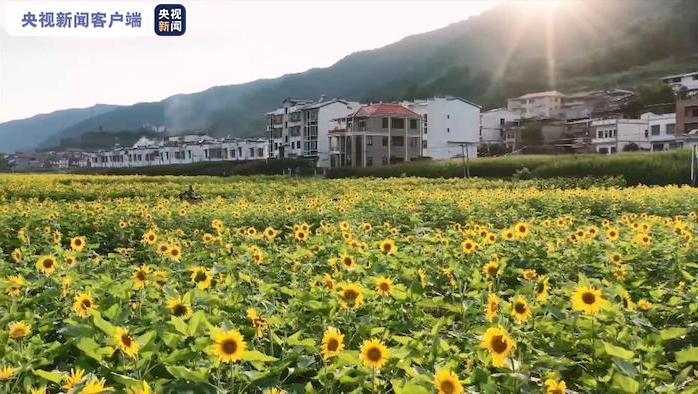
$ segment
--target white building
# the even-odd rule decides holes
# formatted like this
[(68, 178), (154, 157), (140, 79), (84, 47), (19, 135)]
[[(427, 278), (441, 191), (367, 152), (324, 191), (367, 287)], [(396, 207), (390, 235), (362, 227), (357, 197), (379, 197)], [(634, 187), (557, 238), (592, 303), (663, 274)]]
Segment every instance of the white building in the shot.
[(698, 71), (688, 73), (675, 75), (663, 77), (660, 80), (665, 83), (672, 87), (672, 89), (676, 92), (680, 91), (684, 86), (687, 91), (694, 91), (698, 90)]
[(661, 151), (679, 148), (680, 144), (676, 140), (675, 128), (676, 124), (676, 117), (675, 113), (657, 115), (650, 112), (641, 115), (641, 119), (645, 120), (648, 122), (646, 136), (648, 141), (649, 147), (651, 151)]
[(470, 157), (477, 157), (477, 148), (479, 144), (480, 120), (480, 107), (464, 99), (456, 97), (437, 97), (427, 99), (401, 103), (406, 107), (422, 116), (422, 155), (438, 160), (462, 156), (464, 152), (459, 143), (466, 143), (467, 149), (466, 155)]
[(565, 95), (557, 91), (547, 91), (543, 92), (529, 93), (516, 98), (511, 98), (507, 100), (507, 109), (512, 112), (518, 113), (523, 118), (557, 118), (563, 105)]
[(318, 167), (329, 167), (330, 163), (328, 130), (333, 119), (342, 118), (355, 111), (360, 107), (360, 103), (337, 99), (325, 100), (324, 96), (317, 101), (301, 99), (292, 99), (288, 98), (282, 101), (282, 106), (273, 111), (267, 113), (267, 131), (269, 138), (270, 152), (271, 158), (291, 158), (302, 157), (316, 159)]
[(595, 152), (607, 154), (621, 152), (629, 145), (633, 144), (637, 145), (639, 149), (649, 150), (649, 144), (645, 135), (648, 125), (647, 120), (637, 119), (603, 119), (592, 121), (591, 126), (592, 136), (591, 143), (595, 148)]
[(504, 143), (507, 128), (516, 127), (520, 126), (521, 117), (518, 113), (510, 111), (505, 108), (497, 108), (482, 113), (480, 123), (480, 144), (500, 144)]

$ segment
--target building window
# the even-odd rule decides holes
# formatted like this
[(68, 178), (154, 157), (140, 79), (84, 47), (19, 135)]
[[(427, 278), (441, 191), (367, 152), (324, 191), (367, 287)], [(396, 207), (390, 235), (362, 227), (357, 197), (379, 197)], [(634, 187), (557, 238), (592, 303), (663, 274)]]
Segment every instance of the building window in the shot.
[(425, 149), (427, 148), (427, 140), (422, 140), (422, 148)]
[(500, 126), (504, 126), (505, 122), (505, 119), (504, 118), (500, 118), (500, 123), (499, 121)]
[(405, 146), (404, 145), (405, 141), (403, 136), (393, 136), (392, 139), (392, 146), (399, 147)]
[(387, 117), (383, 117), (385, 118), (382, 118), (382, 127), (383, 129), (387, 129), (388, 127), (388, 122), (389, 122)]
[(417, 127), (417, 119), (410, 119), (410, 129), (416, 129)]
[(263, 148), (257, 148), (257, 155), (258, 157), (262, 157), (263, 155)]
[(382, 157), (382, 163), (383, 165), (387, 165), (388, 163), (388, 158), (386, 157)]
[(231, 158), (235, 158), (236, 157), (236, 153), (234, 149), (230, 149), (230, 156)]
[[(364, 119), (360, 119), (358, 122), (359, 131), (366, 131), (366, 120)], [(382, 128), (387, 128), (387, 125), (386, 118), (384, 118), (384, 127)]]
[(373, 137), (371, 136), (367, 136), (366, 139), (366, 143), (368, 146), (372, 146), (373, 144)]
[(410, 137), (410, 147), (417, 147), (418, 143), (418, 138), (416, 137)]
[(373, 165), (373, 158), (371, 157), (367, 157), (366, 160), (366, 164), (369, 168), (370, 167)]
[(450, 128), (447, 128), (447, 133), (450, 133)]
[(604, 147), (603, 148), (599, 148), (599, 153), (606, 154), (608, 154), (608, 148)]
[(450, 114), (447, 114), (447, 119), (450, 119)]
[(671, 123), (666, 125), (666, 134), (673, 135), (675, 132), (675, 124)]
[(698, 108), (693, 108), (691, 113), (692, 113), (691, 117), (698, 117)]
[(388, 138), (389, 137), (385, 136), (383, 137), (382, 138), (382, 146), (385, 147), (388, 145)]
[(651, 134), (654, 135), (659, 135), (660, 133), (660, 125), (652, 125), (651, 128)]
[(249, 148), (249, 154), (252, 159), (254, 156), (254, 148)]
[(396, 129), (404, 129), (405, 127), (405, 119), (403, 118), (391, 118), (391, 128)]

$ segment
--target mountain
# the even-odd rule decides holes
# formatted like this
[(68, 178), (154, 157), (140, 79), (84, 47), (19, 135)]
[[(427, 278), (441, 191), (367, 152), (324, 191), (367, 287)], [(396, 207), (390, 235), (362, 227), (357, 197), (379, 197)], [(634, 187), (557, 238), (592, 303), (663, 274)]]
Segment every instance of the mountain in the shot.
[(0, 124), (0, 153), (13, 153), (16, 151), (31, 150), (35, 148), (38, 142), (43, 140), (65, 128), (80, 122), (111, 111), (119, 107), (114, 105), (98, 104), (88, 108), (73, 109), (61, 110), (46, 114), (40, 114), (29, 118), (11, 121)]
[(363, 101), (391, 100), (444, 94), (460, 96), (482, 104), (486, 108), (503, 105), (506, 98), (532, 91), (554, 89), (565, 91), (617, 87), (633, 87), (640, 81), (654, 81), (661, 75), (698, 69), (698, 37), (693, 30), (698, 23), (698, 8), (692, 0), (640, 1), (562, 1), (550, 12), (523, 2), (501, 3), (485, 13), (431, 32), (411, 36), (385, 47), (351, 54), (329, 67), (236, 85), (218, 86), (197, 93), (172, 96), (161, 101), (121, 107), (80, 121), (63, 129), (41, 142), (42, 146), (57, 145), (62, 139), (97, 130), (134, 130), (146, 123), (164, 125), (172, 129), (203, 129), (213, 135), (245, 136), (263, 134), (265, 125), (264, 113), (276, 107), (284, 97), (317, 98), (324, 95)]

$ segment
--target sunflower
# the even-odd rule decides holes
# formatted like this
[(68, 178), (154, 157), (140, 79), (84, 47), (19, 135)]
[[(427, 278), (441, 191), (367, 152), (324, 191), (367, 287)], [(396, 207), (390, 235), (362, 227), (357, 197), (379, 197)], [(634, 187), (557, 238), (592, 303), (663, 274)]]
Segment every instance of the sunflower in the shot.
[(608, 255), (608, 260), (612, 263), (618, 265), (623, 262), (623, 258), (621, 254), (617, 252), (613, 252)]
[(344, 335), (336, 328), (332, 327), (328, 327), (325, 331), (323, 335), (321, 347), (322, 351), (323, 358), (326, 360), (330, 358), (339, 354), (344, 348)]
[(494, 293), (489, 293), (487, 298), (486, 317), (487, 321), (492, 321), (499, 313), (499, 299)]
[(525, 238), (529, 233), (529, 228), (527, 224), (522, 222), (518, 222), (514, 227), (515, 232), (517, 237), (520, 238)]
[(471, 239), (465, 239), (461, 244), (461, 249), (463, 253), (468, 254), (472, 253), (476, 251), (478, 247), (477, 243)]
[(19, 275), (15, 276), (10, 276), (6, 279), (9, 285), (5, 291), (8, 296), (14, 297), (18, 297), (21, 293), (21, 289), (25, 282), (23, 277)]
[(457, 375), (451, 371), (447, 370), (439, 370), (435, 375), (434, 381), (434, 385), (438, 391), (439, 394), (459, 394), (463, 392), (463, 389)]
[(31, 334), (31, 327), (23, 322), (14, 322), (9, 325), (8, 328), (10, 338), (15, 340), (19, 340)]
[(46, 274), (53, 273), (57, 268), (58, 264), (56, 258), (50, 255), (46, 255), (39, 258), (36, 264), (38, 270)]
[(518, 296), (514, 298), (512, 305), (512, 315), (518, 323), (522, 323), (529, 319), (532, 315), (532, 312), (526, 300), (522, 296)]
[(177, 245), (173, 244), (171, 244), (167, 254), (172, 261), (180, 261), (181, 255), (181, 247)]
[(645, 299), (640, 299), (639, 301), (638, 299), (637, 305), (641, 311), (648, 311), (652, 309), (653, 308), (653, 304), (652, 303)]
[(161, 242), (157, 247), (157, 252), (162, 255), (166, 255), (169, 254), (170, 247), (171, 247), (169, 243), (167, 242)]
[(618, 239), (619, 237), (619, 231), (615, 228), (612, 227), (607, 229), (605, 234), (607, 239), (610, 241), (614, 241)]
[(344, 267), (348, 270), (353, 270), (355, 267), (355, 262), (354, 258), (350, 255), (342, 254), (339, 259)]
[(395, 253), (397, 249), (397, 248), (394, 241), (388, 239), (380, 242), (379, 247), (380, 251), (385, 254), (387, 255), (391, 255)]
[(626, 290), (622, 295), (622, 305), (624, 310), (630, 312), (634, 311), (635, 309), (635, 304), (632, 299), (630, 295)]
[(257, 339), (258, 338), (262, 338), (264, 334), (264, 330), (265, 330), (267, 326), (267, 322), (263, 318), (259, 316), (258, 312), (253, 308), (249, 308), (246, 312), (248, 318), (251, 320), (253, 328), (255, 329)]
[(323, 276), (322, 280), (324, 285), (327, 289), (332, 290), (334, 287), (334, 281), (330, 275), (326, 273)]
[(426, 285), (426, 274), (424, 270), (420, 269), (417, 272), (417, 276), (421, 287), (424, 288)]
[(618, 280), (622, 280), (626, 277), (627, 273), (627, 271), (625, 267), (621, 265), (619, 265), (613, 270), (613, 274)]
[(572, 294), (572, 304), (573, 310), (583, 311), (586, 315), (594, 315), (602, 308), (603, 299), (600, 291), (594, 287), (588, 286), (578, 286)]
[(378, 293), (384, 296), (388, 296), (392, 293), (393, 285), (393, 280), (387, 277), (381, 276), (376, 279), (375, 284), (375, 288)]
[(152, 390), (148, 383), (144, 381), (136, 383), (130, 386), (126, 389), (126, 394), (151, 394)]
[(80, 252), (85, 248), (86, 244), (86, 238), (83, 236), (78, 236), (71, 238), (70, 243), (71, 248), (73, 251)]
[(492, 362), (493, 366), (498, 367), (504, 366), (506, 358), (512, 353), (516, 346), (516, 342), (510, 338), (507, 332), (503, 327), (498, 325), (488, 328), (484, 334), (481, 344), (481, 347), (488, 350), (492, 358)]
[(168, 273), (164, 271), (158, 270), (153, 272), (153, 275), (155, 286), (159, 288), (163, 286), (167, 283), (168, 279)]
[(544, 384), (545, 384), (546, 390), (546, 394), (565, 394), (566, 388), (566, 384), (564, 380), (556, 381), (552, 379), (547, 379)]
[(3, 367), (1, 368), (0, 369), (0, 381), (5, 381), (9, 380), (13, 378), (17, 370), (17, 368), (7, 367)]
[(269, 240), (274, 240), (278, 233), (277, 232), (274, 228), (270, 226), (265, 229), (263, 233), (265, 238)]
[(651, 236), (647, 234), (643, 233), (638, 233), (635, 237), (635, 239), (636, 243), (642, 246), (647, 246), (651, 244)]
[(219, 362), (234, 362), (240, 359), (243, 355), (245, 351), (245, 343), (244, 338), (238, 330), (225, 331), (218, 329), (214, 329), (211, 334), (211, 338), (214, 342), (211, 348), (211, 351)]
[(363, 302), (364, 297), (362, 292), (362, 288), (360, 284), (356, 283), (347, 283), (339, 286), (338, 290), (340, 295), (342, 307), (346, 309), (355, 309), (359, 307)]
[(189, 270), (192, 272), (191, 277), (191, 281), (195, 283), (198, 288), (204, 290), (211, 286), (212, 276), (209, 271), (202, 267), (194, 267)]
[(308, 234), (307, 232), (300, 229), (294, 232), (294, 236), (295, 240), (300, 241), (304, 241), (308, 239)]
[(276, 387), (272, 387), (263, 391), (263, 394), (284, 394), (288, 393), (284, 390)]
[(499, 271), (499, 263), (495, 261), (490, 261), (482, 267), (483, 271), (486, 275), (487, 278), (492, 278), (496, 277)]
[(143, 241), (144, 242), (149, 245), (153, 245), (157, 240), (157, 235), (154, 230), (151, 229), (144, 233), (142, 237)]
[(36, 388), (31, 388), (29, 392), (31, 394), (47, 394), (47, 387), (45, 386), (41, 386)]
[(71, 369), (70, 373), (66, 373), (63, 377), (63, 381), (66, 383), (62, 387), (68, 392), (76, 385), (80, 383), (83, 379), (85, 375), (85, 371), (79, 368), (77, 369)]
[(167, 306), (173, 316), (179, 317), (186, 320), (191, 316), (193, 312), (191, 306), (187, 303), (183, 302), (182, 298), (172, 298), (167, 301)]
[(366, 366), (379, 369), (386, 364), (390, 355), (390, 351), (383, 343), (383, 342), (377, 339), (373, 339), (369, 340), (365, 340), (361, 346), (360, 355), (360, 359), (363, 363)]
[(366, 232), (368, 232), (372, 230), (372, 225), (369, 223), (363, 223), (361, 226), (362, 230)]
[(18, 263), (22, 261), (23, 256), (21, 251), (19, 248), (15, 248), (11, 253), (10, 255), (12, 259), (15, 263)]
[(70, 267), (74, 265), (76, 262), (76, 257), (72, 255), (66, 255), (63, 260), (66, 265)]
[(146, 265), (141, 265), (135, 269), (132, 275), (133, 279), (133, 284), (134, 289), (141, 289), (145, 287), (148, 283), (148, 277), (153, 270)]
[(549, 295), (549, 284), (548, 286), (549, 278), (547, 275), (542, 275), (536, 285), (536, 300), (540, 302), (544, 302), (548, 299)]
[(137, 341), (130, 335), (127, 329), (121, 327), (117, 327), (114, 336), (117, 346), (126, 354), (131, 357), (135, 357), (139, 350), (139, 345)]
[(80, 394), (101, 394), (105, 392), (109, 392), (114, 390), (111, 388), (106, 386), (106, 380), (103, 378), (99, 379), (94, 377), (88, 381), (79, 393)]
[(82, 293), (77, 295), (74, 299), (73, 309), (80, 317), (84, 317), (91, 313), (91, 312), (97, 308), (97, 306), (94, 302), (92, 298), (90, 293)]
[(523, 271), (522, 275), (524, 279), (528, 280), (532, 280), (536, 278), (537, 276), (537, 272), (533, 269), (527, 269)]

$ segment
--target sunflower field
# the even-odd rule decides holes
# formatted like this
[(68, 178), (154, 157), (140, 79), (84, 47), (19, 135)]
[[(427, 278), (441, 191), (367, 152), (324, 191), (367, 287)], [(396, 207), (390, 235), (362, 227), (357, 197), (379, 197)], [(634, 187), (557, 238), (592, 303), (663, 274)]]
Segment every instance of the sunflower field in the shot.
[[(698, 189), (687, 187), (550, 186), (538, 182), (408, 178), (323, 180), (280, 177), (162, 177), (50, 175), (0, 175), (0, 393), (338, 393), (342, 392), (411, 393), (698, 393)], [(204, 198), (199, 204), (182, 201), (176, 196), (190, 185)]]

